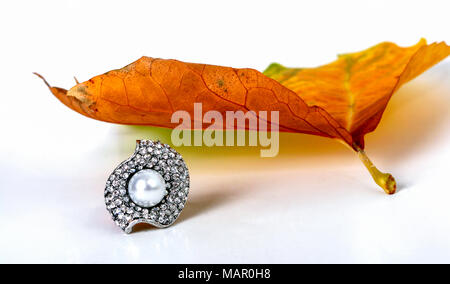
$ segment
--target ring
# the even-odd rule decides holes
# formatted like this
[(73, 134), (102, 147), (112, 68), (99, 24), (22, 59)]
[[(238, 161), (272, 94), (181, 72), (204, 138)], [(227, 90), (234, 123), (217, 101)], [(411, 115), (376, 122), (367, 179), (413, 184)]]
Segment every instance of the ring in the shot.
[(180, 154), (168, 145), (148, 140), (136, 140), (136, 149), (132, 156), (120, 164), (108, 178), (104, 193), (106, 207), (115, 223), (126, 233), (131, 233), (133, 226), (140, 223), (146, 223), (161, 228), (165, 228), (173, 224), (180, 214), (186, 203), (189, 191), (189, 174), (188, 169)]

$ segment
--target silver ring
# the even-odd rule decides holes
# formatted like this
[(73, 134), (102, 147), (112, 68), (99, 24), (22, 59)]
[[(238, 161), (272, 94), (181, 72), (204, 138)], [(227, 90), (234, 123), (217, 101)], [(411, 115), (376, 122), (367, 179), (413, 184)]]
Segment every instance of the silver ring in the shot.
[(106, 183), (104, 194), (106, 207), (115, 223), (126, 233), (131, 233), (133, 226), (140, 223), (146, 223), (161, 228), (165, 228), (173, 224), (180, 214), (186, 203), (189, 191), (189, 174), (188, 169), (180, 154), (168, 145), (148, 140), (137, 140), (136, 149), (133, 155), (119, 165), (109, 177)]

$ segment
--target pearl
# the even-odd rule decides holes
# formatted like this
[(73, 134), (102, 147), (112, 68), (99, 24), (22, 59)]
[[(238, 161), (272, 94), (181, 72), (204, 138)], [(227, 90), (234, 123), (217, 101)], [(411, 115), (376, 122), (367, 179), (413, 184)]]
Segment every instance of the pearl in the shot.
[(150, 169), (146, 169), (140, 171), (133, 175), (129, 182), (128, 187), (128, 193), (132, 201), (136, 204), (142, 207), (151, 207), (157, 205), (163, 199), (166, 194), (166, 184), (164, 178), (156, 171)]

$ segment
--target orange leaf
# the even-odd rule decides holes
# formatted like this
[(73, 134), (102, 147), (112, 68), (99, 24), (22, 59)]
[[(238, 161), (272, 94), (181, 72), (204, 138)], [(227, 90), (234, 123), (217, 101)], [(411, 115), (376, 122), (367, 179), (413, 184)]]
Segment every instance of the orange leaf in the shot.
[(148, 125), (172, 128), (178, 126), (170, 121), (174, 111), (181, 110), (188, 111), (193, 118), (193, 104), (201, 101), (203, 112), (214, 110), (221, 112), (224, 116), (226, 111), (280, 111), (280, 131), (306, 133), (340, 139), (351, 145), (352, 141), (349, 133), (338, 124), (329, 114), (319, 107), (315, 106), (307, 106), (303, 100), (294, 92), (284, 87), (274, 80), (253, 69), (235, 69), (227, 67), (200, 64), (186, 63), (175, 60), (168, 60), (143, 57), (121, 69), (108, 72), (75, 86), (68, 91), (59, 88), (49, 87), (53, 94), (63, 103), (70, 108), (86, 116), (99, 120), (115, 123), (137, 125)]
[(121, 69), (111, 71), (74, 86), (69, 91), (51, 86), (42, 78), (56, 97), (68, 107), (84, 115), (95, 119), (114, 123), (138, 125), (148, 125), (172, 128), (178, 125), (171, 123), (171, 115), (178, 110), (186, 110), (193, 116), (193, 107), (196, 102), (202, 103), (204, 113), (211, 110), (219, 111), (224, 115), (226, 111), (279, 111), (279, 125), (281, 131), (313, 134), (338, 139), (356, 150), (377, 183), (388, 193), (395, 193), (395, 181), (391, 175), (379, 172), (373, 165), (364, 153), (364, 135), (376, 128), (391, 96), (398, 88), (450, 54), (450, 47), (443, 43), (427, 45), (423, 39), (417, 45), (407, 48), (401, 48), (391, 43), (383, 43), (361, 52), (342, 55), (334, 62), (317, 68), (286, 68), (278, 64), (272, 64), (264, 73), (251, 69), (242, 69), (143, 57)]

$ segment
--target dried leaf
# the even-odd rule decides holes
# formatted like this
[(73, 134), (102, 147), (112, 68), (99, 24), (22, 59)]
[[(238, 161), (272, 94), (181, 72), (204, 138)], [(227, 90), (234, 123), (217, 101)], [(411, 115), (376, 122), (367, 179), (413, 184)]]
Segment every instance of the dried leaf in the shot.
[(281, 131), (312, 134), (338, 139), (351, 147), (357, 152), (377, 183), (389, 194), (396, 192), (396, 184), (392, 175), (379, 172), (365, 155), (364, 148), (364, 135), (376, 128), (391, 96), (398, 88), (450, 54), (450, 47), (443, 43), (427, 45), (424, 39), (416, 45), (408, 48), (401, 48), (392, 43), (383, 43), (361, 52), (342, 55), (334, 62), (317, 68), (288, 68), (273, 63), (264, 73), (251, 69), (237, 69), (226, 67), (144, 57), (121, 69), (111, 71), (74, 86), (69, 91), (51, 86), (42, 78), (56, 97), (68, 107), (84, 115), (95, 119), (119, 124), (148, 125), (172, 128), (178, 125), (171, 123), (171, 115), (178, 110), (186, 110), (193, 116), (193, 107), (196, 102), (202, 103), (204, 113), (211, 110), (220, 111), (224, 116), (226, 111), (279, 111), (280, 116), (279, 123)]
[(204, 112), (215, 110), (220, 112), (225, 116), (225, 111), (280, 111), (280, 131), (306, 133), (340, 139), (351, 145), (351, 136), (327, 113), (317, 106), (308, 107), (297, 94), (264, 75), (260, 72), (252, 69), (236, 69), (225, 67), (201, 64), (186, 63), (175, 60), (168, 60), (143, 57), (135, 62), (121, 69), (108, 72), (77, 85), (67, 91), (60, 88), (49, 87), (53, 94), (64, 104), (74, 110), (86, 116), (99, 120), (115, 123), (137, 125), (148, 125), (172, 128), (178, 125), (171, 122), (172, 113), (178, 110), (188, 111), (193, 118), (194, 112), (193, 107), (196, 102), (202, 102)]

